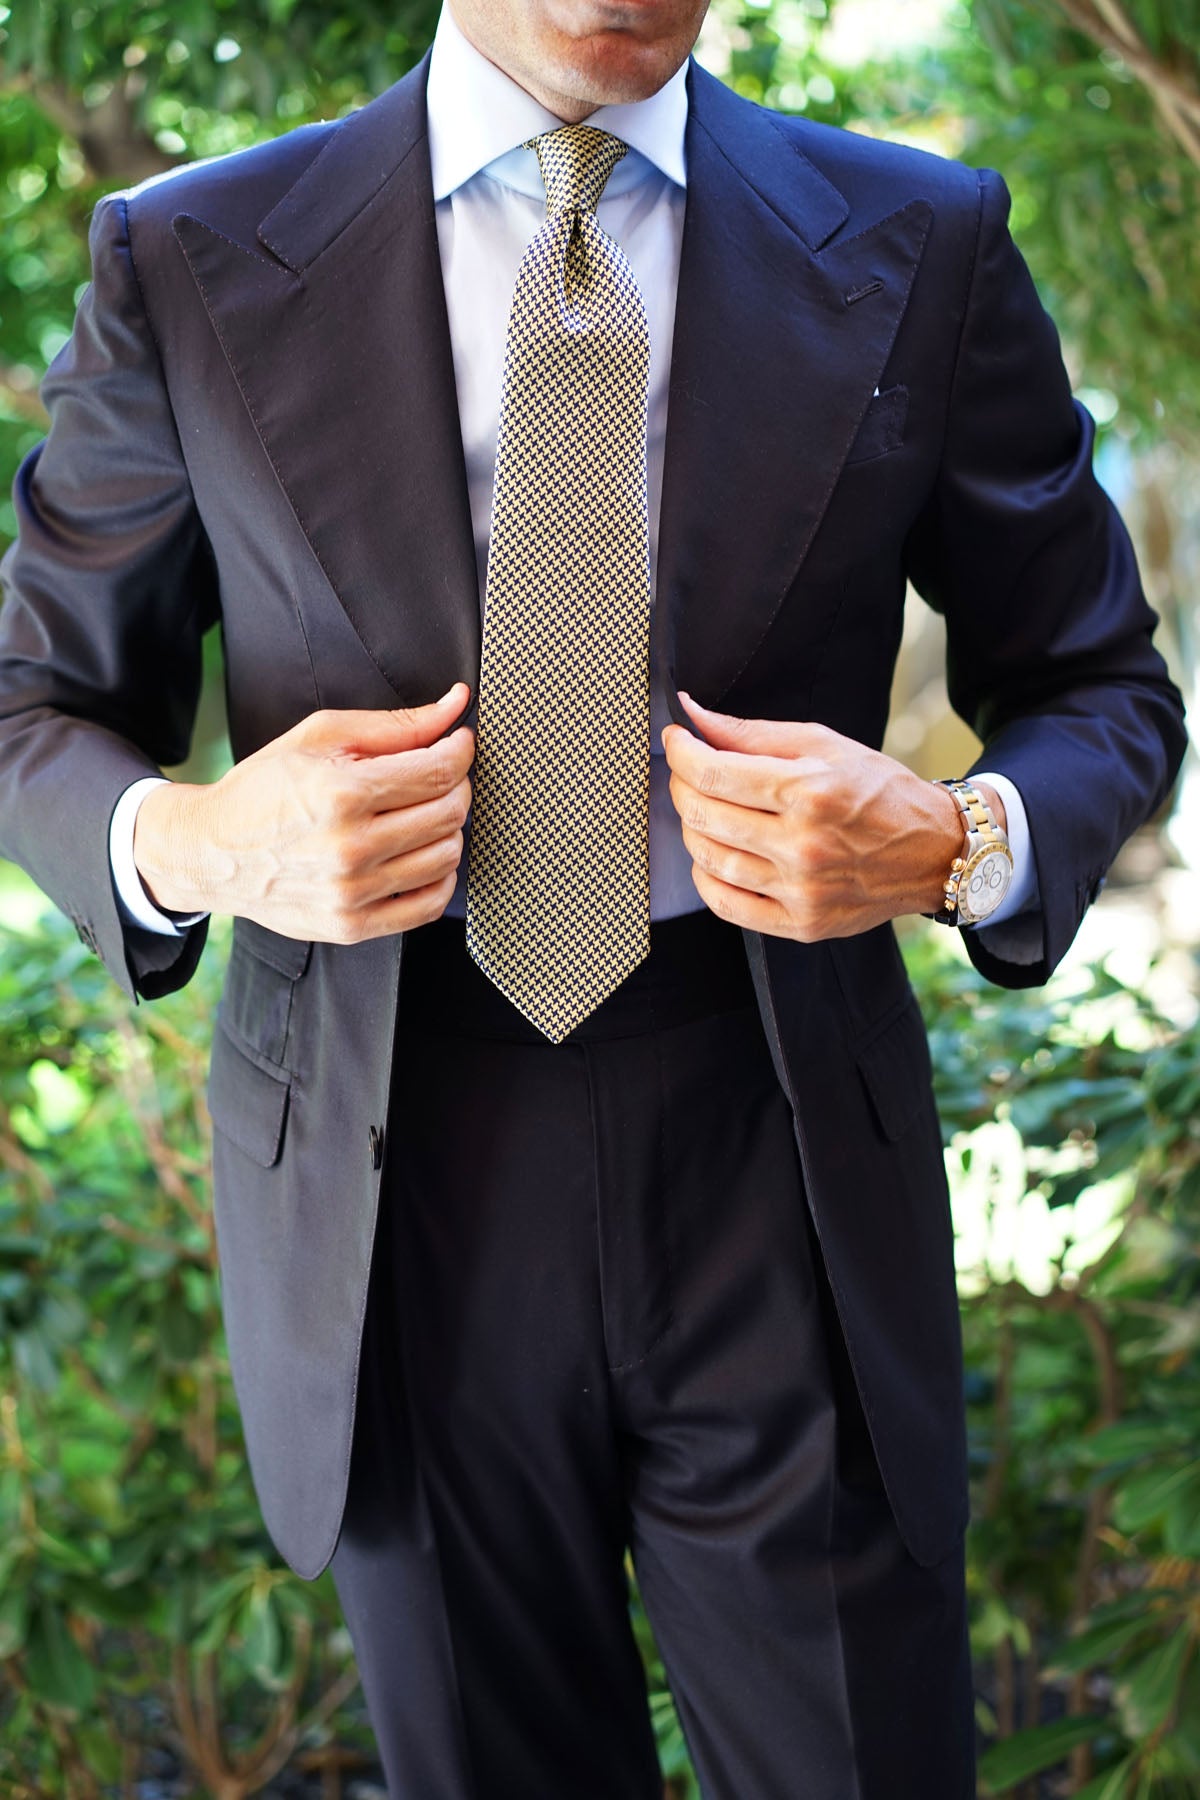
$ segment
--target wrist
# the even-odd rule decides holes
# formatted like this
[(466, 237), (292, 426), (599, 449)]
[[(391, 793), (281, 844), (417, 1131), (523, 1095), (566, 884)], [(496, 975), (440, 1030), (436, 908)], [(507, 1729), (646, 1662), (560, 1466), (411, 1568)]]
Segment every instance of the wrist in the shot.
[(973, 780), (972, 784), (987, 804), (993, 815), (1000, 830), (1007, 835), (1008, 824), (1006, 808), (1000, 794), (990, 783)]
[(960, 812), (964, 840), (944, 879), (942, 904), (932, 916), (939, 924), (970, 927), (984, 923), (1002, 906), (1013, 879), (1014, 859), (1006, 834), (1007, 815), (999, 797), (990, 783), (982, 787), (970, 777), (933, 783), (952, 796)]
[(167, 782), (146, 794), (139, 805), (133, 829), (134, 865), (152, 903), (165, 912), (189, 914), (212, 911), (212, 900), (204, 872), (204, 840), (202, 809), (207, 789), (201, 785)]
[(910, 910), (928, 916), (940, 910), (945, 904), (945, 884), (955, 859), (964, 855), (966, 836), (961, 810), (948, 790), (933, 783), (925, 783), (931, 808), (930, 855), (924, 869), (917, 900)]

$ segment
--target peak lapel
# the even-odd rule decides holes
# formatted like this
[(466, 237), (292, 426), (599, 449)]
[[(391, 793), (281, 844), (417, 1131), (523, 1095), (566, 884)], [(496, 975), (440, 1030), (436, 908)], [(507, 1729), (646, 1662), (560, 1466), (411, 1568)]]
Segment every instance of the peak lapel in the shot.
[(921, 200), (844, 242), (830, 242), (849, 214), (845, 200), (762, 110), (739, 98), (692, 60), (689, 72), (689, 110), (686, 134), (687, 190), (670, 378), (655, 607), (655, 654), (672, 696), (677, 685), (716, 705), (752, 657), (800, 570), (894, 341), (933, 213)]
[(459, 677), (475, 682), (479, 656), (478, 582), (432, 191), (425, 108), (428, 53), (400, 82), (333, 129), (314, 161), (258, 227), (259, 250), (237, 244), (198, 219), (181, 213), (173, 226), (267, 455), (311, 548), (367, 651), (405, 704), (429, 700)]

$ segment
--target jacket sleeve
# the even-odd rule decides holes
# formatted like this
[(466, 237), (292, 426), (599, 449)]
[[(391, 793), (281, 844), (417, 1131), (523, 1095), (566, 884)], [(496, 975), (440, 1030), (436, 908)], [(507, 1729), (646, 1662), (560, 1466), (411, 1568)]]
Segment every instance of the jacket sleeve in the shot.
[(41, 389), (51, 427), (18, 470), (14, 490), (19, 534), (0, 566), (0, 853), (21, 864), (68, 917), (128, 994), (152, 998), (184, 985), (196, 967), (208, 927), (202, 922), (175, 940), (124, 924), (111, 879), (108, 826), (119, 796), (132, 782), (186, 759), (201, 682), (201, 638), (218, 613), (214, 561), (194, 503), (156, 347), (143, 304), (131, 251), (124, 197), (101, 200), (91, 226), (92, 280), (78, 308), (72, 338), (51, 365)]
[(978, 232), (949, 404), (941, 469), (933, 493), (908, 542), (908, 565), (913, 584), (947, 620), (947, 682), (953, 707), (984, 742), (973, 772), (993, 769), (1012, 779), (1025, 802), (1040, 895), (1044, 953), (1032, 962), (1005, 961), (990, 953), (980, 932), (963, 933), (971, 959), (989, 980), (1010, 988), (1043, 983), (1064, 956), (1120, 845), (1167, 797), (1186, 747), (1182, 700), (1150, 638), (1158, 619), (1144, 598), (1128, 533), (1092, 470), (1093, 420), (1072, 397), (1057, 335), (1007, 229), (1010, 195), (998, 174), (979, 174)]

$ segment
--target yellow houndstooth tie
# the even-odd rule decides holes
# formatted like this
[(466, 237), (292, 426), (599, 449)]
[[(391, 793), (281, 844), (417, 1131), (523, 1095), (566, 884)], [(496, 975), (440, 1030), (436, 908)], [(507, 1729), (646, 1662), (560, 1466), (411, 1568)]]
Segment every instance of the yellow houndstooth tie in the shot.
[(608, 132), (575, 123), (530, 139), (547, 189), (547, 217), (525, 250), (516, 279), (506, 340), (488, 560), (466, 906), (469, 954), (510, 1001), (550, 1039), (558, 1043), (620, 984), (649, 950), (648, 796), (650, 591), (646, 462), (646, 416), (650, 345), (643, 300), (625, 255), (594, 217), (605, 182), (628, 146)]

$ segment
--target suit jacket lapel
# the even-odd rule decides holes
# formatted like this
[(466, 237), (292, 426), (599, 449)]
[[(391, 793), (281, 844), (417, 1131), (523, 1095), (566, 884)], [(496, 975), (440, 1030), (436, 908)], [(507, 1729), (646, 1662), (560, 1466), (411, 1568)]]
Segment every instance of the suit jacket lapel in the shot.
[[(401, 81), (334, 128), (304, 173), (261, 222), (253, 249), (182, 213), (173, 225), (268, 457), (333, 591), (375, 662), (403, 702), (423, 701), (458, 677), (476, 682), (480, 647), (478, 580), (432, 191), (425, 108), (428, 53)], [(799, 572), (895, 338), (932, 214), (920, 201), (845, 242), (831, 242), (848, 215), (846, 202), (764, 110), (749, 105), (691, 60), (688, 77), (687, 195), (673, 341), (656, 588), (655, 653), (673, 697), (676, 683), (715, 704), (753, 654)]]
[(933, 214), (920, 200), (845, 242), (829, 242), (848, 217), (847, 203), (764, 110), (747, 104), (692, 60), (685, 145), (688, 180), (671, 368), (656, 587), (655, 649), (678, 718), (676, 684), (716, 705), (753, 655), (801, 568), (894, 341)]
[(404, 703), (424, 702), (459, 677), (475, 681), (479, 660), (478, 580), (432, 192), (425, 107), (428, 53), (400, 82), (332, 130), (315, 159), (259, 226), (257, 251), (235, 243), (196, 218), (180, 214), (173, 225), (268, 457), (330, 585), (374, 661)]

